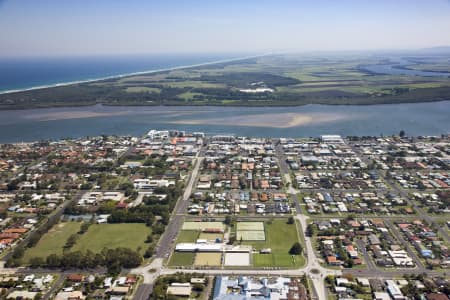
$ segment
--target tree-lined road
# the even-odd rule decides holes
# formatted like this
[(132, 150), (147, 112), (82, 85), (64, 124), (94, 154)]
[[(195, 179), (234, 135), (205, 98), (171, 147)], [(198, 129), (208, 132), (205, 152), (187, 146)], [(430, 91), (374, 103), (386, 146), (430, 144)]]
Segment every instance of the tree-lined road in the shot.
[(183, 194), (177, 202), (168, 225), (164, 233), (160, 239), (155, 252), (155, 257), (149, 265), (142, 267), (136, 268), (131, 271), (132, 274), (141, 275), (143, 278), (143, 284), (140, 285), (134, 296), (133, 300), (147, 300), (152, 292), (153, 284), (156, 279), (163, 272), (163, 262), (170, 254), (174, 245), (174, 242), (178, 233), (181, 229), (183, 222), (185, 213), (189, 204), (189, 199), (191, 194), (201, 165), (204, 158), (202, 157), (197, 157), (194, 166)]

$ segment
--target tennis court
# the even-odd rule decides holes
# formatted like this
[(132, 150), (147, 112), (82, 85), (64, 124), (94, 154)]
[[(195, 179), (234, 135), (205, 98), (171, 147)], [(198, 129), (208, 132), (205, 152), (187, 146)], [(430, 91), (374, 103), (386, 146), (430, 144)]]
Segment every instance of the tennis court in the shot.
[(195, 230), (199, 231), (207, 229), (219, 229), (223, 231), (225, 230), (225, 225), (221, 222), (184, 222), (183, 225), (182, 230)]
[(264, 231), (264, 223), (262, 222), (238, 222), (237, 225), (237, 231)]
[(243, 241), (265, 241), (265, 232), (263, 231), (237, 231), (237, 239), (239, 242), (242, 238)]

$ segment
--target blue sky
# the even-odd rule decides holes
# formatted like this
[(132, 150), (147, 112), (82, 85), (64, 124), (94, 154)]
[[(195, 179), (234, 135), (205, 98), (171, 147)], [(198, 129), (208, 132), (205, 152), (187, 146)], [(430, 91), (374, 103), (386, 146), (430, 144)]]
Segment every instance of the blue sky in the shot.
[(24, 56), (86, 55), (146, 53), (208, 53), (290, 51), (389, 49), (407, 49), (450, 45), (450, 0), (444, 0), (283, 0), (210, 0), (206, 1), (172, 0), (161, 1), (149, 0), (0, 0), (0, 56)]

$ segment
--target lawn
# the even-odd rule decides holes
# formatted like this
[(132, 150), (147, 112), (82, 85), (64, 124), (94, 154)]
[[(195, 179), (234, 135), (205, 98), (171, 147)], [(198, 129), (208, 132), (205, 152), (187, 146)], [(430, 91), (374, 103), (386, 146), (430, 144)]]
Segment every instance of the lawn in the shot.
[(190, 266), (192, 265), (194, 261), (195, 253), (179, 252), (173, 252), (172, 256), (170, 257), (169, 266)]
[(304, 262), (304, 258), (300, 256), (296, 256), (292, 257), (291, 255), (279, 254), (271, 253), (273, 254), (253, 254), (253, 265), (257, 267), (260, 266), (271, 266), (290, 267), (297, 266), (295, 267), (301, 266)]
[(119, 224), (95, 224), (90, 226), (88, 231), (82, 235), (81, 235), (72, 249), (73, 252), (79, 250), (84, 251), (88, 249), (94, 252), (99, 252), (104, 248), (114, 248), (123, 247), (135, 250), (139, 247), (141, 248), (140, 252), (142, 255), (147, 248), (145, 242), (146, 238), (151, 232), (150, 228), (144, 224), (126, 223)]
[(198, 238), (199, 234), (199, 232), (198, 231), (190, 230), (181, 230), (178, 235), (176, 243), (195, 243)]
[(294, 258), (288, 253), (293, 244), (299, 240), (296, 225), (294, 224), (287, 224), (287, 219), (275, 219), (270, 222), (265, 222), (265, 229), (266, 241), (257, 241), (249, 243), (257, 250), (264, 248), (271, 248), (272, 252), (271, 254), (253, 254), (253, 265), (256, 267), (269, 267), (273, 266), (286, 267), (299, 267), (304, 264), (305, 261), (303, 256), (294, 256)]
[(27, 262), (32, 257), (42, 257), (44, 258), (51, 254), (62, 254), (64, 246), (69, 236), (78, 232), (82, 223), (80, 222), (62, 222), (57, 224), (46, 233), (34, 247), (27, 249), (24, 256), (24, 261)]

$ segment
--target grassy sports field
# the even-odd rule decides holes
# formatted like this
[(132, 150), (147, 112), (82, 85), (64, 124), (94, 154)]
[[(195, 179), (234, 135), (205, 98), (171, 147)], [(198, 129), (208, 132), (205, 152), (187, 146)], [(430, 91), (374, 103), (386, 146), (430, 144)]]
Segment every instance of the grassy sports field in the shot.
[(95, 224), (89, 227), (89, 230), (80, 237), (72, 249), (74, 251), (79, 250), (84, 251), (88, 249), (94, 252), (99, 252), (104, 248), (114, 248), (123, 247), (137, 250), (140, 246), (140, 253), (144, 253), (146, 246), (145, 242), (146, 238), (151, 232), (150, 228), (144, 224), (124, 223), (119, 224)]
[(26, 250), (24, 257), (24, 262), (28, 262), (30, 258), (35, 257), (42, 257), (44, 258), (51, 254), (62, 254), (64, 245), (65, 245), (67, 240), (70, 235), (75, 234), (80, 230), (81, 222), (62, 222), (57, 224), (43, 236), (37, 244), (37, 245), (33, 247)]
[(253, 265), (256, 267), (273, 267), (277, 266), (282, 267), (301, 267), (305, 262), (304, 256), (293, 256), (288, 253), (294, 242), (299, 241), (296, 224), (287, 224), (287, 219), (273, 219), (273, 220), (265, 222), (265, 233), (266, 239), (265, 241), (243, 242), (243, 244), (250, 244), (257, 250), (265, 248), (271, 248), (272, 252), (271, 254), (253, 254)]
[[(104, 248), (114, 248), (123, 247), (135, 250), (140, 249), (140, 253), (143, 254), (146, 248), (145, 240), (151, 232), (150, 228), (142, 224), (95, 224), (90, 226), (87, 232), (79, 236), (75, 244), (69, 251), (84, 251), (88, 249), (94, 252), (99, 252)], [(28, 262), (31, 257), (46, 257), (51, 254), (63, 254), (63, 249), (69, 236), (78, 233), (82, 222), (63, 222), (56, 225), (40, 239), (37, 245), (27, 250), (24, 257), (24, 262)]]

